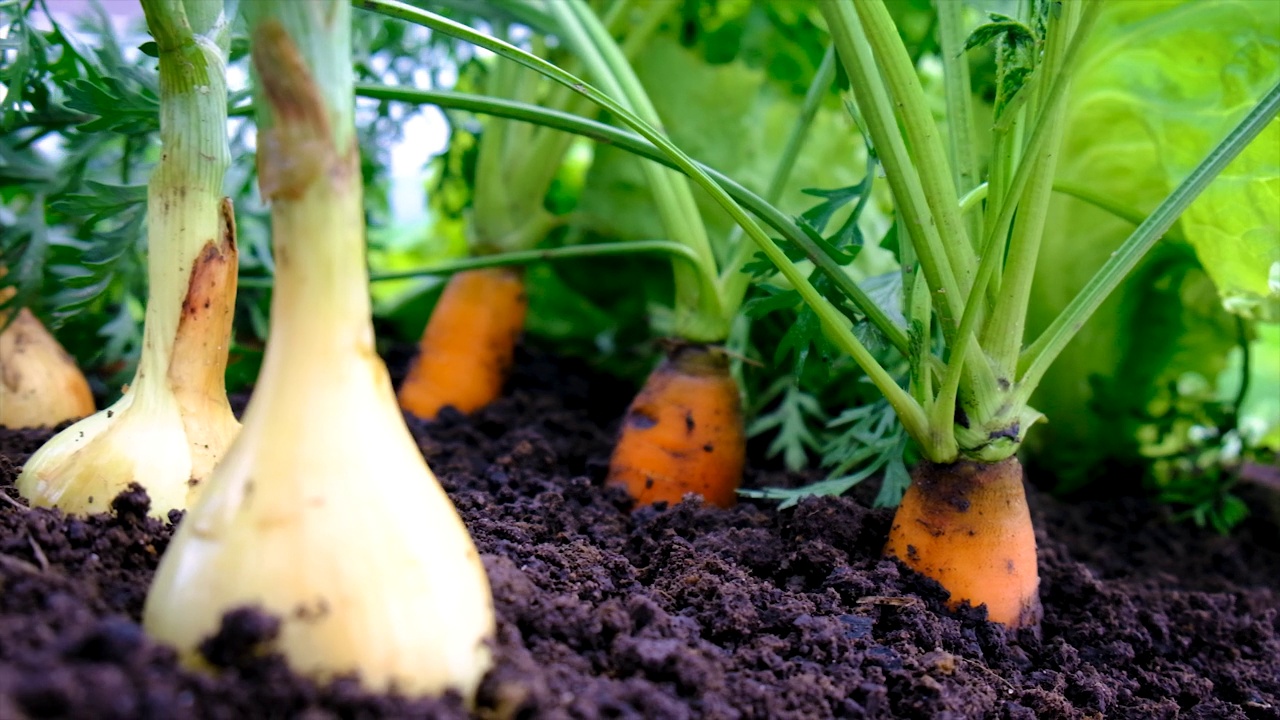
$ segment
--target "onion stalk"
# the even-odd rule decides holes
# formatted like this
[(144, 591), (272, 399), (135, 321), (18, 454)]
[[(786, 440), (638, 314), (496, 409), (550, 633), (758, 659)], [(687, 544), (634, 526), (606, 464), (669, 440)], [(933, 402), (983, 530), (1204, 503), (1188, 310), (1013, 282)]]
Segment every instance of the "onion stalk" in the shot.
[(173, 645), (188, 662), (199, 665), (198, 644), (217, 629), (226, 611), (254, 605), (281, 618), (281, 632), (273, 644), (295, 671), (320, 680), (355, 672), (367, 688), (419, 695), (455, 690), (470, 699), (488, 667), (495, 624), (488, 580), (470, 536), (406, 426), (385, 367), (375, 351), (365, 253), (363, 190), (355, 131), (349, 4), (343, 0), (261, 0), (247, 4), (258, 118), (258, 166), (261, 195), (271, 203), (275, 275), (270, 334), (259, 379), (244, 417), (244, 427), (200, 498), (181, 523), (159, 565), (144, 611), (144, 626), (154, 638)]
[(117, 402), (58, 434), (30, 458), (16, 484), (21, 494), (34, 505), (53, 506), (74, 514), (105, 511), (114, 496), (134, 482), (148, 489), (152, 513), (162, 517), (171, 509), (187, 507), (202, 490), (203, 484), (239, 429), (225, 394), (225, 375), (238, 269), (233, 215), (229, 201), (222, 197), (223, 179), (230, 160), (227, 140), (225, 64), (230, 22), (220, 4), (193, 0), (142, 0), (147, 22), (159, 49), (161, 159), (151, 175), (148, 190), (149, 291), (141, 355), (135, 377)]

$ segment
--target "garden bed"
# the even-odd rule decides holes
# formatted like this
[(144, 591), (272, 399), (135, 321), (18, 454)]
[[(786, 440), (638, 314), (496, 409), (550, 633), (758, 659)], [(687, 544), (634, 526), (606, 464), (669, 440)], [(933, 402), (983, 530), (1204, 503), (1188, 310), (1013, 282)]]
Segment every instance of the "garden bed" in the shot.
[[(1039, 533), (1044, 618), (1041, 633), (1007, 633), (974, 611), (946, 613), (939, 586), (880, 558), (891, 512), (869, 508), (873, 485), (848, 498), (811, 499), (780, 513), (767, 503), (745, 502), (730, 511), (707, 509), (694, 502), (630, 513), (622, 493), (601, 488), (613, 431), (633, 388), (534, 352), (523, 351), (507, 397), (471, 418), (448, 412), (438, 423), (410, 423), (420, 445), (473, 533), (491, 578), (499, 625), (496, 664), (481, 688), (477, 717), (820, 718), (833, 717), (998, 718), (1280, 718), (1280, 530), (1264, 502), (1231, 538), (1167, 522), (1167, 511), (1138, 498), (1112, 497), (1065, 504), (1032, 487), (1029, 500)], [(171, 652), (147, 642), (137, 624), (148, 582), (172, 529), (146, 517), (144, 492), (117, 497), (114, 514), (79, 520), (23, 507), (12, 486), (19, 467), (50, 433), (0, 431), (0, 486), (11, 502), (0, 503), (0, 718), (468, 717), (456, 699), (424, 701), (365, 694), (351, 680), (320, 687), (292, 676), (279, 660), (259, 651), (273, 621), (250, 611), (232, 614), (205, 650), (222, 671), (216, 677), (179, 669)], [(749, 471), (749, 486), (800, 482), (782, 471)]]

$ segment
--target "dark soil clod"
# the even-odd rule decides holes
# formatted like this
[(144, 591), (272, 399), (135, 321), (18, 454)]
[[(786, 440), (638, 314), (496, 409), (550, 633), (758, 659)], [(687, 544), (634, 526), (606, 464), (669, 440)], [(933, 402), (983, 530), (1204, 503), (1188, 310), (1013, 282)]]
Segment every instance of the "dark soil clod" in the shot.
[(247, 664), (265, 654), (269, 646), (278, 636), (281, 624), (279, 619), (257, 608), (247, 607), (232, 610), (224, 615), (218, 632), (200, 644), (199, 650), (203, 658), (216, 667), (231, 667)]

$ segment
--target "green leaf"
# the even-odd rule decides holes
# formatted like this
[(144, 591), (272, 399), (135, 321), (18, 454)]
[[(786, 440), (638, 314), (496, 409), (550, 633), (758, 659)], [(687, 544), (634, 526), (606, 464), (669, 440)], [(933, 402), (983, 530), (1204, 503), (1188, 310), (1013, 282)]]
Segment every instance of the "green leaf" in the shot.
[(895, 506), (909, 481), (904, 460), (907, 444), (906, 434), (886, 401), (882, 399), (846, 410), (826, 426), (834, 434), (822, 447), (823, 464), (830, 472), (826, 479), (797, 488), (768, 488), (739, 491), (743, 496), (780, 500), (779, 509), (787, 509), (807, 496), (840, 495), (883, 470), (883, 483), (876, 499), (877, 506)]
[(1032, 47), (1036, 42), (1036, 37), (1031, 28), (1016, 19), (997, 13), (989, 14), (992, 21), (975, 28), (966, 41), (963, 49), (967, 51), (1000, 40), (1015, 48), (1021, 46)]
[(128, 135), (137, 135), (158, 132), (159, 125), (158, 74), (133, 66), (121, 66), (115, 70), (117, 76), (97, 76), (71, 82), (66, 88), (66, 107), (98, 117), (81, 125), (80, 130), (84, 132), (108, 131)]
[(797, 308), (802, 302), (801, 297), (796, 290), (784, 290), (775, 286), (761, 285), (760, 289), (765, 295), (758, 297), (754, 297), (744, 303), (743, 310), (748, 317), (758, 318), (777, 311)]
[(897, 507), (911, 481), (910, 474), (905, 464), (906, 436), (903, 432), (900, 442), (900, 447), (896, 449), (886, 465), (881, 487), (873, 503), (874, 507)]
[(680, 40), (683, 45), (697, 52), (710, 66), (739, 62), (763, 74), (768, 81), (782, 91), (802, 95), (820, 62), (827, 43), (827, 35), (816, 3), (812, 0), (788, 0), (784, 2), (762, 2), (685, 0)]
[(822, 339), (822, 331), (820, 319), (806, 306), (801, 308), (794, 322), (776, 346), (773, 359), (775, 365), (782, 366), (789, 356), (794, 356), (793, 373), (798, 376), (802, 373), (810, 352), (811, 347)]
[(809, 453), (821, 451), (822, 442), (812, 425), (822, 426), (826, 421), (821, 405), (816, 398), (804, 392), (791, 376), (780, 378), (759, 400), (763, 405), (779, 399), (773, 410), (759, 414), (746, 430), (748, 437), (755, 437), (771, 431), (777, 432), (767, 449), (767, 457), (772, 458), (781, 455), (788, 470), (797, 471), (807, 466)]
[(57, 212), (72, 216), (83, 218), (86, 223), (95, 224), (145, 204), (147, 197), (147, 185), (122, 186), (98, 182), (90, 180), (85, 182), (85, 189), (89, 192), (70, 193), (51, 203), (50, 207)]
[[(1212, 383), (1223, 368), (1238, 333), (1222, 303), (1231, 291), (1205, 242), (1248, 258), (1254, 243), (1267, 233), (1275, 253), (1280, 253), (1280, 197), (1274, 196), (1280, 177), (1275, 123), (1238, 160), (1181, 219), (1180, 229), (1191, 245), (1166, 237), (1087, 323), (1042, 382), (1031, 403), (1049, 419), (1029, 437), (1029, 447), (1070, 486), (1087, 482), (1094, 464), (1104, 458), (1122, 462), (1138, 458), (1140, 432), (1154, 408), (1172, 401), (1169, 382), (1192, 374)], [(1150, 212), (1266, 90), (1280, 78), (1280, 14), (1272, 4), (1239, 0), (1205, 3), (1176, 0), (1107, 4), (1089, 41), (1068, 100), (1066, 129), (1056, 177), (1144, 215)], [(1133, 225), (1096, 206), (1061, 194), (1054, 197), (1042, 242), (1028, 319), (1028, 338), (1036, 336), (1131, 232)], [(1236, 236), (1228, 237), (1209, 231), (1209, 223)], [(1265, 161), (1269, 141), (1271, 170)]]
[[(821, 237), (815, 238), (819, 245), (842, 264), (850, 263), (864, 243), (858, 222), (871, 196), (877, 163), (868, 145), (867, 152), (867, 169), (863, 179), (857, 184), (831, 190), (811, 189), (801, 190), (806, 194), (825, 198), (825, 201), (802, 213), (799, 219), (801, 227), (810, 235), (815, 234), (810, 229), (819, 233), (825, 232), (827, 226), (841, 209), (852, 203), (853, 207), (840, 227), (824, 241)], [(835, 250), (843, 253), (847, 260), (835, 255)], [(854, 248), (853, 252), (846, 252), (847, 248)]]
[(989, 13), (992, 22), (977, 27), (967, 39), (963, 49), (967, 51), (991, 44), (995, 45), (996, 73), (996, 91), (993, 108), (997, 126), (1004, 126), (1002, 120), (1007, 112), (1017, 106), (1014, 101), (1032, 77), (1038, 58), (1038, 48), (1043, 36), (1044, 28), (1042, 23), (1035, 23), (1035, 29), (1009, 16), (997, 13)]
[(0, 263), (7, 267), (8, 271), (0, 280), (0, 287), (13, 287), (17, 293), (6, 302), (0, 303), (0, 307), (24, 307), (33, 305), (43, 286), (43, 271), (50, 243), (49, 229), (44, 218), (44, 210), (38, 198), (23, 214), (11, 222), (5, 217), (6, 232), (0, 235)]
[[(1120, 3), (1101, 21), (1094, 47), (1099, 49), (1088, 82), (1100, 96), (1091, 102), (1110, 105), (1109, 115), (1125, 127), (1141, 131), (1140, 142), (1149, 143), (1158, 161), (1157, 172), (1170, 188), (1189, 173), (1211, 146), (1243, 117), (1263, 93), (1280, 80), (1280, 7), (1251, 0), (1231, 0), (1217, 3), (1169, 2)], [(1215, 283), (1229, 310), (1247, 317), (1280, 321), (1280, 283), (1269, 282), (1272, 273), (1280, 273), (1280, 122), (1275, 119), (1182, 215), (1181, 230)]]
[(869, 298), (896, 324), (905, 329), (907, 324), (903, 311), (903, 279), (900, 271), (894, 270), (870, 277), (858, 284), (866, 293)]
[(1236, 495), (1226, 494), (1220, 501), (1211, 517), (1212, 524), (1219, 533), (1224, 535), (1249, 516), (1249, 509), (1246, 503)]

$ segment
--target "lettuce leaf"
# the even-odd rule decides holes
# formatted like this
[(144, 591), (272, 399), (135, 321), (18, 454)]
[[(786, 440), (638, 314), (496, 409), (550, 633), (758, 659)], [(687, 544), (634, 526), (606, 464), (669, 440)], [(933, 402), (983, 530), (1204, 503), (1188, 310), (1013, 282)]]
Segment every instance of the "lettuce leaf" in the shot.
[[(1280, 262), (1280, 124), (1273, 123), (1218, 179), (1086, 325), (1044, 379), (1032, 402), (1050, 420), (1028, 440), (1040, 460), (1052, 466), (1068, 487), (1088, 482), (1088, 471), (1104, 458), (1123, 461), (1136, 458), (1140, 428), (1157, 409), (1168, 406), (1181, 378), (1198, 374), (1210, 388), (1226, 367), (1228, 354), (1239, 342), (1236, 323), (1224, 307), (1250, 317), (1277, 317), (1277, 290), (1266, 285), (1271, 263)], [(1239, 0), (1205, 3), (1180, 0), (1109, 3), (1091, 38), (1069, 99), (1068, 126), (1056, 179), (1061, 184), (1072, 185), (1142, 216), (1150, 212), (1280, 77), (1280, 4)], [(1028, 337), (1043, 329), (1133, 229), (1133, 225), (1094, 205), (1060, 193), (1054, 199), (1033, 290)]]
[[(1209, 149), (1233, 127), (1280, 78), (1280, 3), (1239, 0), (1232, 2), (1164, 2), (1118, 3), (1100, 32), (1108, 48), (1098, 55), (1113, 74), (1095, 87), (1097, 92), (1121, 92), (1140, 118), (1157, 153), (1161, 171), (1170, 189), (1193, 169)], [(1275, 119), (1187, 210), (1181, 219), (1181, 232), (1216, 285), (1228, 309), (1249, 318), (1280, 321), (1280, 284), (1269, 286), (1268, 275), (1280, 269), (1280, 121)]]

